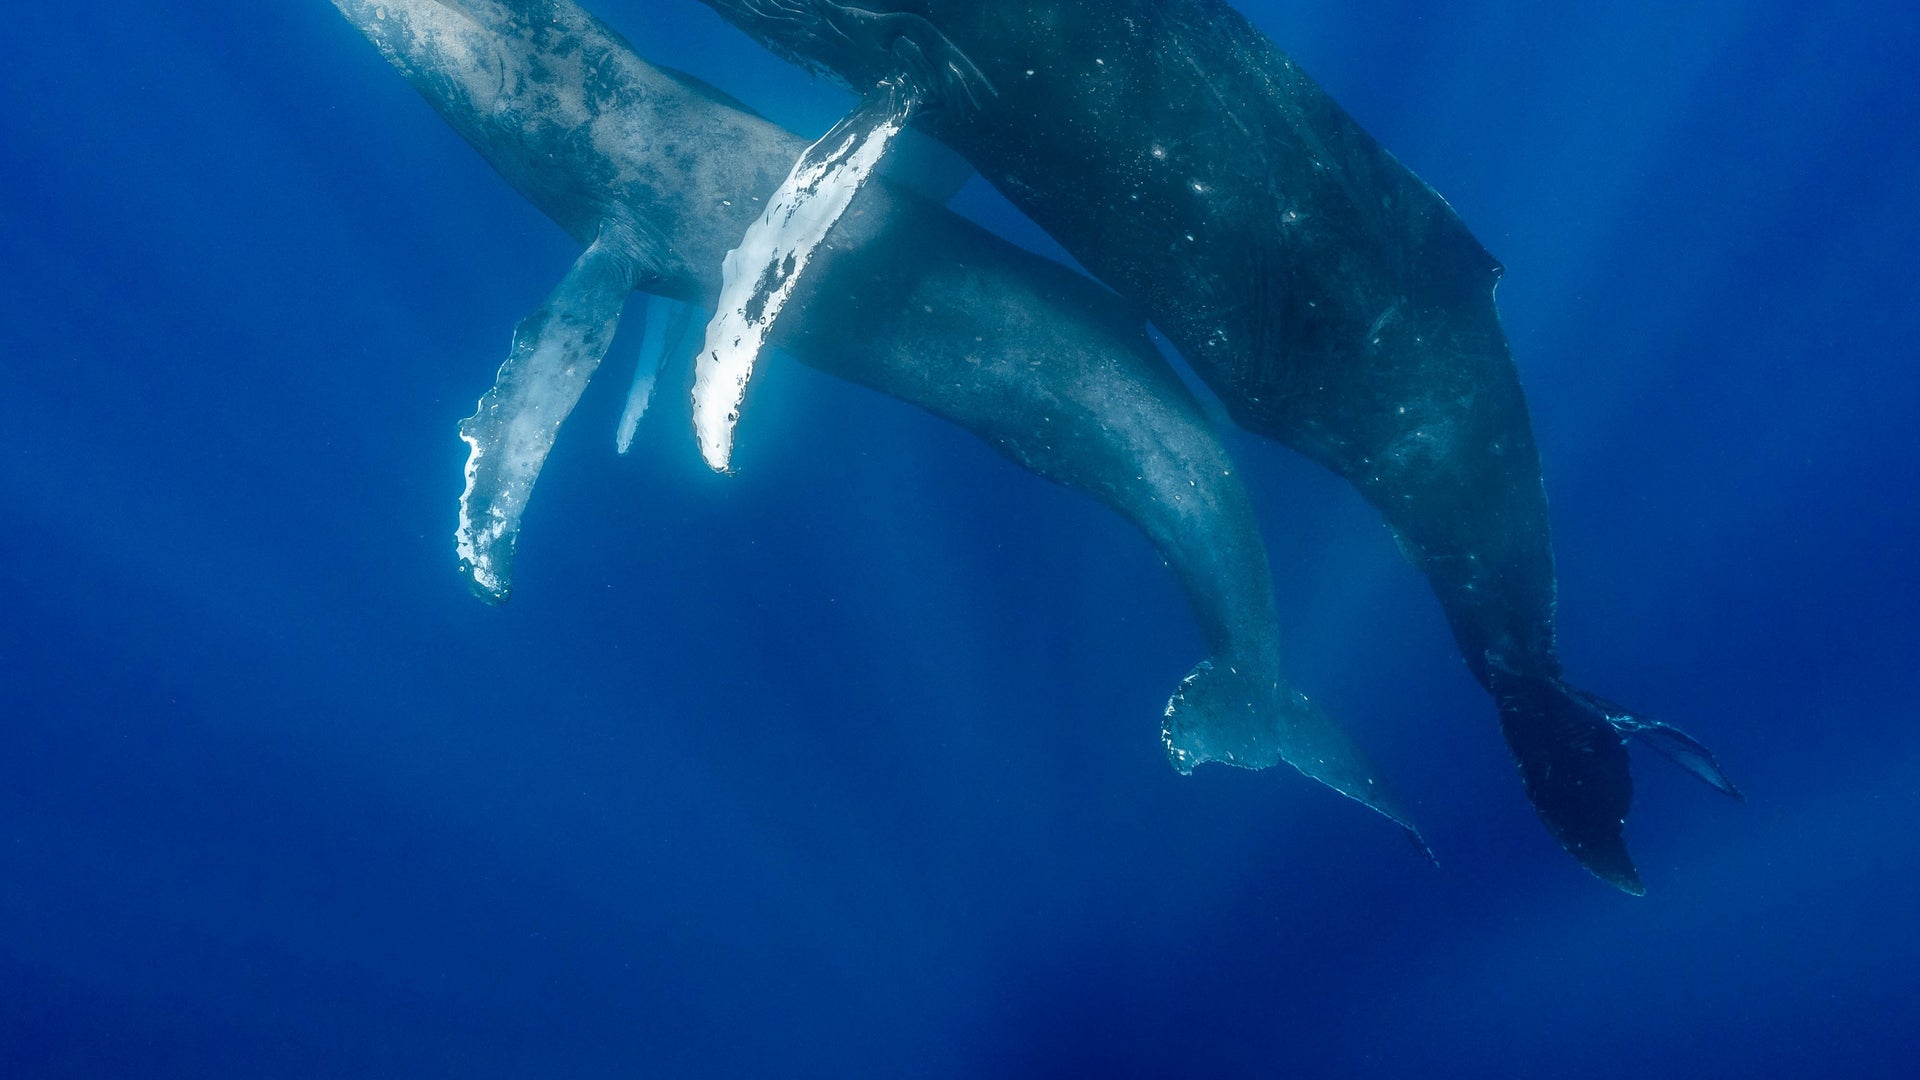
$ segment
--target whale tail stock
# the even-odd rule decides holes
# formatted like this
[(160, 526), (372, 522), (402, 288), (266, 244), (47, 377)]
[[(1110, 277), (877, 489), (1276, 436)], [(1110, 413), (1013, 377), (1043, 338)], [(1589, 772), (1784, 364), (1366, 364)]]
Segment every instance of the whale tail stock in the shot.
[(1204, 660), (1187, 675), (1166, 705), (1162, 737), (1171, 765), (1184, 776), (1202, 763), (1217, 762), (1258, 770), (1285, 762), (1304, 774), (1369, 807), (1400, 826), (1413, 845), (1427, 860), (1437, 862), (1428, 846), (1352, 736), (1297, 691), (1267, 673), (1257, 673), (1251, 668)]
[(1633, 794), (1626, 743), (1631, 738), (1652, 749), (1707, 784), (1737, 799), (1742, 796), (1706, 746), (1677, 728), (1633, 714), (1614, 703), (1566, 685), (1558, 677), (1520, 673), (1495, 665), (1489, 672), (1504, 735), (1520, 771), (1526, 792), (1543, 822), (1558, 841), (1594, 875), (1630, 894), (1643, 895), (1645, 889), (1626, 849), (1622, 832)]

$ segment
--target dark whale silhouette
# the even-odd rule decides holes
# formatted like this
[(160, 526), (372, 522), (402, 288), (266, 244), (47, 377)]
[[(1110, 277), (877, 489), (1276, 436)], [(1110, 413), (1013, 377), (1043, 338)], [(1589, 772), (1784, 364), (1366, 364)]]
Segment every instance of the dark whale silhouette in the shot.
[(1555, 576), (1537, 446), (1492, 295), (1502, 270), (1442, 198), (1374, 141), (1275, 44), (1221, 0), (703, 0), (777, 52), (864, 90), (884, 78), (913, 79), (932, 104), (920, 123), (966, 159), (1095, 275), (1143, 308), (1242, 426), (1295, 448), (1346, 478), (1385, 516), (1407, 558), (1429, 578), (1472, 675), (1492, 694), (1526, 790), (1551, 833), (1594, 874), (1632, 893), (1644, 891), (1621, 836), (1632, 793), (1624, 739), (1635, 736), (1725, 793), (1739, 794), (1700, 742), (1564, 683), (1554, 636)]
[[(1087, 278), (1013, 246), (931, 203), (877, 182), (862, 192), (819, 255), (823, 271), (803, 284), (772, 342), (810, 366), (912, 403), (966, 428), (1020, 465), (1108, 504), (1144, 531), (1178, 575), (1211, 651), (1172, 698), (1182, 717), (1217, 708), (1206, 726), (1215, 756), (1257, 769), (1284, 761), (1399, 823), (1425, 847), (1350, 736), (1280, 679), (1277, 620), (1267, 560), (1248, 495), (1212, 426), (1130, 309)], [(542, 307), (520, 323), (496, 384), (460, 431), (473, 448), (457, 539), (463, 573), (483, 599), (505, 600), (521, 515), (552, 441), (605, 352), (624, 303), (634, 289), (711, 308), (720, 290), (721, 256), (777, 187), (804, 143), (695, 80), (644, 62), (615, 34), (568, 0), (333, 0), (337, 6), (504, 177), (587, 249)]]

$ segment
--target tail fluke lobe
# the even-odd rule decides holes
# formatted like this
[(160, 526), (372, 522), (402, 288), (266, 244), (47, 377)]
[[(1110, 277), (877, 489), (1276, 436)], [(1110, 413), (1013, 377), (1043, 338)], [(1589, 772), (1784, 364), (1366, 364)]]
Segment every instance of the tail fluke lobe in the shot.
[(1721, 768), (1710, 749), (1680, 729), (1657, 721), (1635, 716), (1603, 699), (1591, 698), (1594, 702), (1606, 710), (1610, 722), (1618, 732), (1652, 749), (1685, 771), (1718, 790), (1736, 799), (1744, 799), (1743, 795)]
[(1644, 887), (1626, 849), (1622, 832), (1633, 794), (1627, 752), (1622, 738), (1601, 709), (1554, 678), (1496, 674), (1494, 687), (1503, 733), (1519, 768), (1525, 790), (1544, 824), (1564, 848), (1596, 876), (1635, 896), (1644, 894)]
[(1622, 833), (1633, 795), (1626, 740), (1636, 739), (1719, 791), (1738, 798), (1740, 793), (1705, 745), (1675, 727), (1634, 715), (1609, 701), (1565, 685), (1560, 679), (1495, 669), (1492, 680), (1504, 734), (1521, 773), (1525, 789), (1543, 822), (1556, 839), (1595, 875), (1631, 894), (1642, 895), (1645, 889), (1628, 854)]
[(1378, 775), (1376, 767), (1347, 732), (1300, 694), (1268, 674), (1256, 675), (1247, 669), (1204, 660), (1187, 675), (1166, 706), (1162, 737), (1171, 765), (1185, 776), (1207, 761), (1258, 770), (1284, 761), (1306, 775), (1371, 808), (1401, 826), (1417, 849), (1431, 861), (1433, 854)]

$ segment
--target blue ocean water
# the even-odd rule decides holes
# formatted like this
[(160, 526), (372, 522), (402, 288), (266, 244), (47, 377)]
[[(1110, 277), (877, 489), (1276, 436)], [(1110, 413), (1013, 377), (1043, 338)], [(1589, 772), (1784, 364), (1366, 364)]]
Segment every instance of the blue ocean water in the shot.
[[(1919, 1048), (1914, 695), (1920, 308), (1916, 16), (1893, 2), (1572, 5), (1240, 2), (1382, 142), (1446, 195), (1509, 271), (1499, 293), (1541, 443), (1560, 559), (1562, 648), (1574, 679), (1709, 741), (1749, 795), (1737, 804), (1644, 757), (1628, 836), (1651, 890), (1632, 900), (1589, 878), (1540, 828), (1432, 600), (1373, 513), (1336, 479), (1270, 443), (1229, 436), (1263, 510), (1294, 678), (1361, 734), (1405, 794), (1441, 861), (1431, 868), (1373, 817), (1286, 771), (1173, 773), (1158, 746), (1159, 707), (1203, 647), (1171, 575), (1123, 520), (1009, 465), (957, 428), (790, 364), (766, 364), (735, 478), (708, 474), (678, 413), (652, 418), (629, 458), (610, 453), (625, 373), (614, 360), (563, 433), (526, 524), (514, 602), (486, 609), (456, 576), (449, 535), (465, 449), (454, 435), (529, 313), (578, 252), (474, 155), (327, 4), (29, 5), (11, 13), (0, 83), (0, 431), (0, 589), (0, 1074), (8, 1077), (675, 1076), (1905, 1076)], [(692, 0), (603, 0), (593, 6), (651, 59), (692, 70), (809, 135), (828, 127), (849, 99), (771, 59)], [(1044, 241), (977, 183), (955, 205), (1038, 247)]]

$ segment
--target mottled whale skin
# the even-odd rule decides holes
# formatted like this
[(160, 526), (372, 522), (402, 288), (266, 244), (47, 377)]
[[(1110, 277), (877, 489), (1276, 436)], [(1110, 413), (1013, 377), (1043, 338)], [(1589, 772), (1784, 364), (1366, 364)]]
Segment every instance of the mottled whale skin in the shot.
[[(1247, 492), (1197, 402), (1152, 345), (1137, 314), (1085, 277), (1008, 244), (934, 204), (876, 182), (842, 221), (773, 343), (810, 366), (904, 400), (958, 424), (1032, 472), (1097, 498), (1135, 523), (1166, 558), (1189, 598), (1211, 652), (1169, 702), (1167, 731), (1192, 726), (1219, 744), (1169, 748), (1258, 769), (1283, 760), (1414, 831), (1349, 736), (1281, 680), (1270, 572)], [(597, 363), (620, 303), (632, 288), (709, 307), (719, 292), (722, 257), (784, 176), (804, 141), (746, 112), (707, 85), (639, 59), (624, 40), (572, 3), (552, 0), (334, 0), (337, 6), (504, 177), (588, 250), (545, 307), (522, 323), (496, 395), (511, 405), (514, 364), (558, 351), (557, 379)], [(514, 533), (507, 528), (483, 557), (496, 579), (485, 583), (470, 564), (478, 592), (503, 600)], [(482, 483), (525, 493), (542, 453), (521, 477)], [(571, 401), (539, 421), (551, 438)], [(487, 402), (464, 431), (488, 426)], [(533, 423), (522, 411), (502, 426), (519, 430)]]
[(1633, 734), (1722, 791), (1737, 794), (1703, 745), (1565, 684), (1554, 641), (1555, 576), (1537, 446), (1492, 295), (1502, 270), (1442, 198), (1378, 144), (1264, 34), (1220, 0), (703, 0), (775, 51), (863, 90), (882, 77), (917, 76), (948, 100), (922, 120), (1100, 279), (1140, 305), (1244, 427), (1290, 446), (1346, 477), (1388, 520), (1405, 554), (1431, 581), (1471, 673), (1494, 697), (1526, 790), (1552, 834), (1594, 874), (1632, 893), (1643, 891), (1621, 834), (1632, 794), (1624, 738)]

